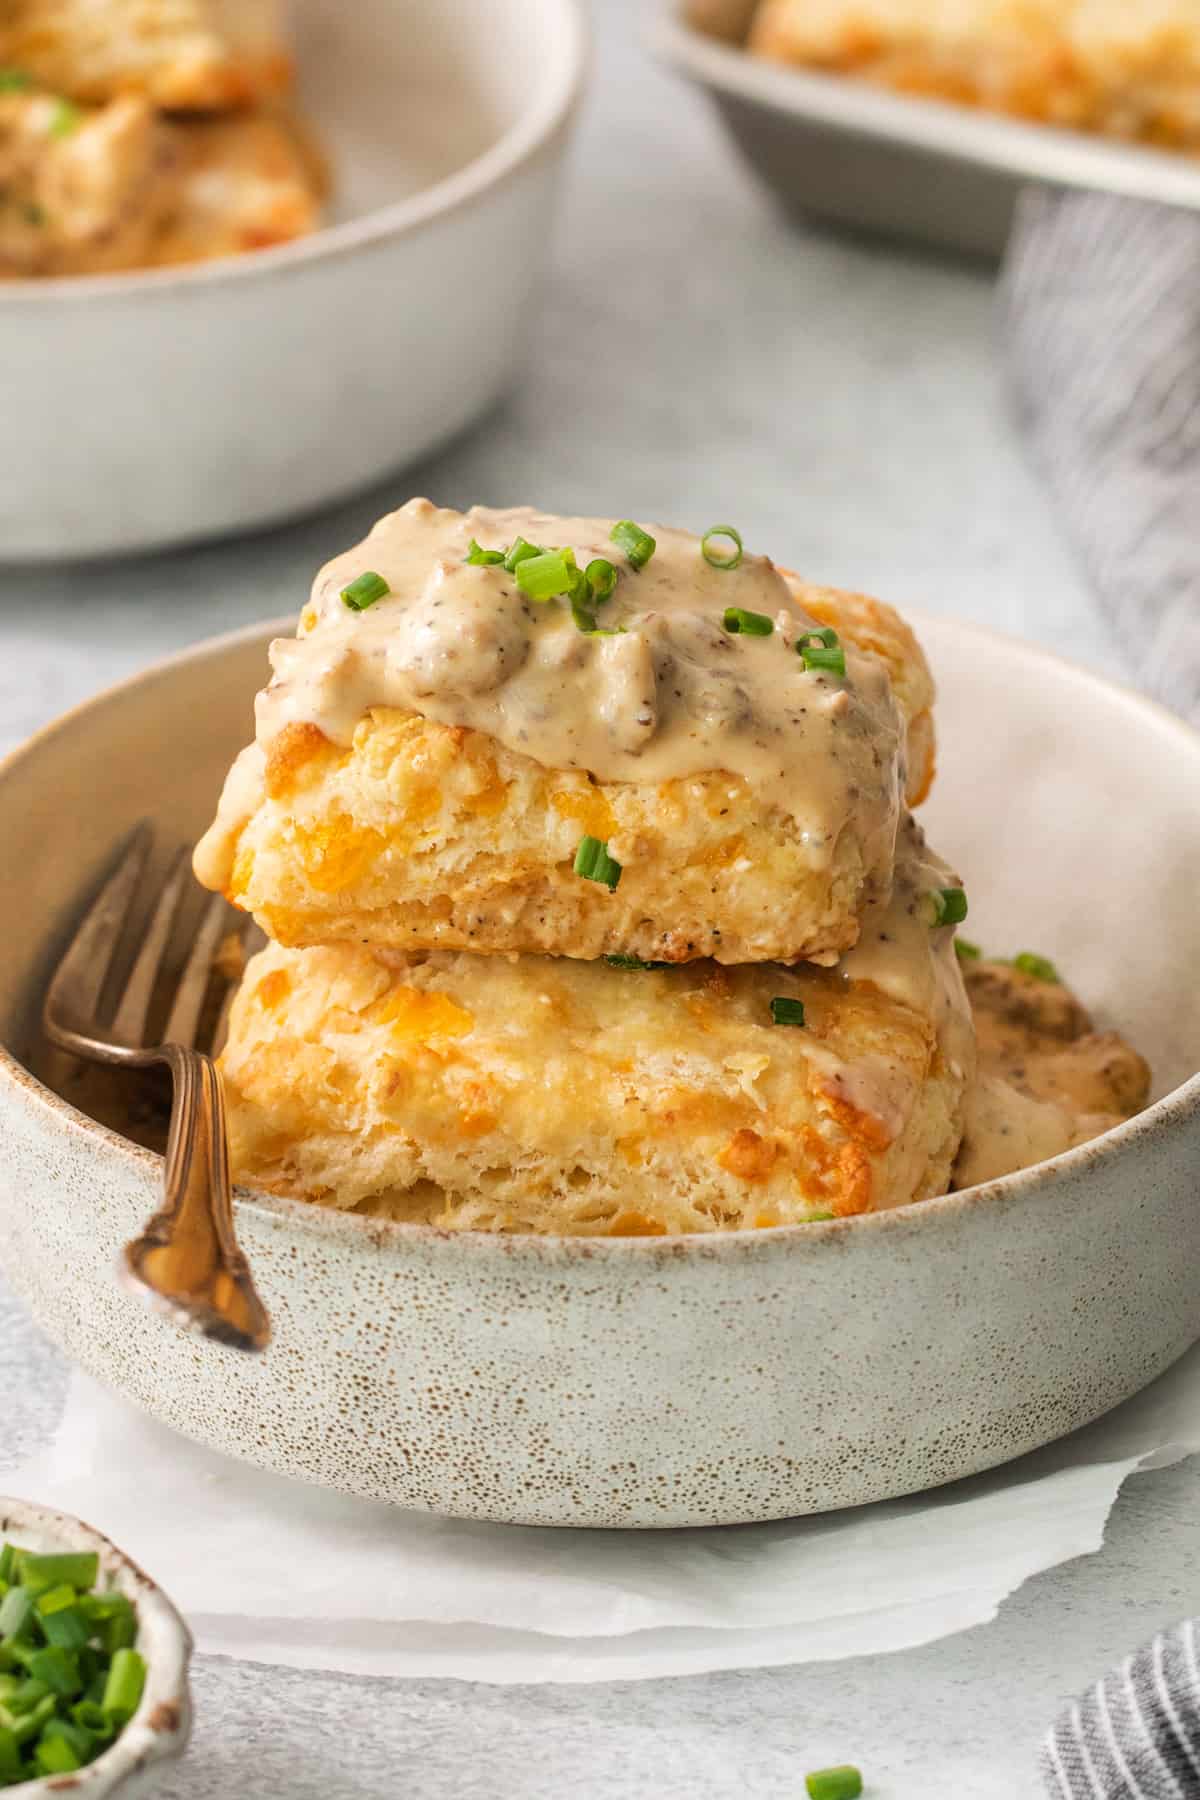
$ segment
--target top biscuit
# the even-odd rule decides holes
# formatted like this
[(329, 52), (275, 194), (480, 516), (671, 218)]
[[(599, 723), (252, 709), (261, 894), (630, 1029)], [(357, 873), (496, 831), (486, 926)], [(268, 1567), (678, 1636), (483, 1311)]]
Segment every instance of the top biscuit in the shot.
[(749, 553), (658, 526), (614, 542), (612, 521), (476, 508), (466, 515), (413, 500), (319, 574), (296, 636), (270, 648), (274, 676), (257, 703), (257, 741), (237, 759), (195, 869), (287, 946), (351, 939), (406, 948), (664, 960), (833, 961), (855, 942), (863, 910), (888, 894), (905, 801), (925, 792), (932, 774), (931, 677), (912, 634), (890, 608), (808, 585)]

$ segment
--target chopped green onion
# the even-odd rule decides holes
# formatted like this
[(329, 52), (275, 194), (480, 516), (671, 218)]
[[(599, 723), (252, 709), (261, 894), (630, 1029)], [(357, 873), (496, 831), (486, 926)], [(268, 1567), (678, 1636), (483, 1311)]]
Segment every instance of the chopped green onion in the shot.
[(73, 134), (81, 124), (83, 115), (71, 102), (63, 98), (56, 100), (49, 128), (52, 136), (61, 139)]
[(126, 1722), (136, 1710), (143, 1691), (146, 1669), (145, 1661), (134, 1648), (122, 1648), (115, 1653), (108, 1675), (101, 1704), (106, 1714), (122, 1723)]
[(831, 1210), (820, 1209), (807, 1214), (803, 1222), (824, 1222), (833, 1220), (836, 1216)]
[(469, 541), (468, 554), (464, 561), (468, 564), (478, 566), (500, 565), (504, 563), (506, 553), (502, 550), (487, 550), (482, 548), (473, 537)]
[(99, 1558), (97, 1553), (75, 1553), (40, 1555), (19, 1551), (15, 1554), (19, 1581), (36, 1595), (62, 1586), (81, 1592), (91, 1589), (99, 1576)]
[(519, 536), (504, 555), (503, 566), (509, 572), (513, 574), (521, 561), (544, 554), (541, 548)]
[(35, 1748), (35, 1763), (38, 1770), (47, 1776), (74, 1772), (83, 1766), (82, 1759), (65, 1739), (57, 1736), (50, 1737), (43, 1735)]
[[(13, 1678), (15, 1685), (4, 1703), (9, 1715), (19, 1717), (33, 1710), (54, 1691), (49, 1683), (42, 1678), (28, 1677), (22, 1681)], [(44, 1653), (35, 1651), (34, 1656), (40, 1657)], [(61, 1652), (65, 1656), (70, 1656), (70, 1652)]]
[(724, 630), (729, 633), (764, 637), (773, 633), (774, 624), (771, 618), (765, 615), (735, 607), (726, 608), (723, 617)]
[[(31, 1681), (24, 1684), (27, 1690), (33, 1682), (42, 1685), (45, 1691), (73, 1698), (81, 1693), (83, 1686), (78, 1655), (67, 1649), (56, 1646), (50, 1646), (36, 1652), (29, 1662), (29, 1673)], [(34, 1695), (35, 1700), (42, 1696)]]
[(36, 1601), (36, 1608), (40, 1615), (46, 1616), (70, 1608), (76, 1604), (77, 1596), (74, 1588), (67, 1584), (63, 1584), (43, 1592)]
[(803, 660), (807, 671), (830, 671), (842, 677), (846, 675), (845, 653), (835, 630), (828, 627), (804, 634), (797, 641), (796, 648)]
[(98, 1701), (83, 1699), (71, 1706), (71, 1718), (103, 1743), (114, 1737), (116, 1727), (114, 1723), (105, 1713)]
[[(705, 560), (715, 568), (723, 570), (733, 570), (740, 564), (743, 554), (743, 542), (737, 530), (731, 526), (722, 524), (711, 527), (704, 535), (701, 541), (701, 552)], [(723, 538), (730, 540), (734, 547), (731, 553), (722, 554), (720, 550), (710, 549), (710, 541)]]
[(542, 603), (570, 590), (572, 572), (560, 551), (549, 551), (521, 558), (515, 569), (517, 586), (531, 599)]
[(956, 936), (954, 944), (955, 951), (960, 961), (972, 961), (982, 959), (982, 949), (972, 941)]
[(574, 872), (590, 880), (607, 885), (611, 891), (616, 890), (622, 870), (621, 864), (609, 856), (606, 843), (594, 837), (585, 835), (579, 842), (574, 861)]
[(933, 925), (937, 927), (959, 923), (968, 916), (968, 905), (966, 893), (961, 887), (951, 887), (932, 891), (931, 898), (934, 910)]
[(640, 528), (634, 521), (626, 519), (617, 522), (610, 534), (610, 540), (623, 550), (632, 567), (639, 571), (649, 562), (656, 549), (656, 540)]
[(364, 611), (391, 592), (388, 582), (375, 571), (366, 571), (341, 590), (341, 599), (349, 610), (357, 612)]
[(34, 85), (32, 77), (27, 71), (17, 68), (1, 68), (0, 73), (0, 93), (9, 92), (25, 91)]
[(146, 1664), (134, 1646), (138, 1617), (128, 1597), (117, 1590), (95, 1591), (101, 1561), (94, 1551), (40, 1555), (7, 1544), (0, 1547), (0, 1624), (0, 1789), (41, 1776), (70, 1774), (94, 1760), (136, 1712), (146, 1680)]
[(19, 1718), (10, 1728), (18, 1744), (24, 1745), (37, 1738), (47, 1722), (55, 1716), (58, 1702), (55, 1696), (51, 1695), (38, 1702), (32, 1710)]
[(618, 582), (618, 572), (611, 562), (603, 558), (596, 558), (589, 562), (584, 572), (587, 583), (595, 604), (601, 604), (612, 596)]
[(770, 1003), (771, 1021), (776, 1025), (805, 1026), (805, 1009), (802, 1001), (785, 997), (774, 997)]
[(595, 602), (585, 573), (574, 570), (570, 589), (570, 602), (573, 620), (579, 630), (586, 636), (624, 635), (625, 626), (607, 627), (599, 626), (593, 609)]
[(23, 1586), (10, 1587), (0, 1604), (0, 1639), (9, 1640), (19, 1637), (27, 1628), (34, 1610), (34, 1594)]
[(57, 1608), (39, 1619), (41, 1630), (48, 1644), (70, 1650), (81, 1650), (88, 1642), (91, 1632), (88, 1622), (77, 1605), (69, 1604)]
[(645, 961), (633, 955), (619, 954), (605, 954), (603, 960), (611, 967), (629, 971), (650, 971), (666, 969), (673, 965), (660, 961)]
[(809, 1773), (804, 1780), (809, 1800), (858, 1800), (863, 1792), (862, 1776), (858, 1769), (848, 1764)]
[(1048, 959), (1036, 953), (1022, 952), (1013, 958), (1013, 967), (1039, 981), (1047, 983), (1059, 983), (1061, 978), (1054, 964)]

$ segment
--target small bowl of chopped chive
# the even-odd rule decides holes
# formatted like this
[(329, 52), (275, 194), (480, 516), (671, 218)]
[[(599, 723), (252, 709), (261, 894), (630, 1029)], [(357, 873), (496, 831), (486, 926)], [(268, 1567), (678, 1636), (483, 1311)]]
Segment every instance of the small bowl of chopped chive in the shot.
[(191, 1721), (188, 1668), (192, 1645), (189, 1630), (173, 1606), (147, 1576), (106, 1538), (82, 1522), (27, 1502), (0, 1498), (0, 1787), (18, 1794), (69, 1793), (94, 1799), (118, 1792), (125, 1800), (148, 1789), (155, 1761), (179, 1755), (187, 1743)]

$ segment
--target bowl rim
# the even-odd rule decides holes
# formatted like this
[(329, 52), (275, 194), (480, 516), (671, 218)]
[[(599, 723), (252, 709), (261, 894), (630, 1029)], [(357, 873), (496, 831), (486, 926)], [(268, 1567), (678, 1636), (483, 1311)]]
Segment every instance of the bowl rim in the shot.
[[(1139, 1113), (1095, 1139), (1002, 1178), (884, 1210), (841, 1218), (754, 1229), (644, 1237), (622, 1237), (457, 1230), (346, 1213), (238, 1184), (234, 1190), (237, 1209), (262, 1221), (301, 1223), (306, 1232), (372, 1244), (451, 1243), (479, 1253), (530, 1254), (552, 1261), (636, 1256), (664, 1262), (685, 1255), (706, 1257), (763, 1252), (773, 1245), (845, 1246), (846, 1234), (906, 1230), (923, 1220), (949, 1225), (982, 1207), (1034, 1201), (1061, 1177), (1081, 1176), (1094, 1166), (1141, 1154), (1151, 1142), (1200, 1120), (1200, 1074), (1199, 1070)], [(997, 646), (1054, 667), (1084, 687), (1097, 690), (1142, 723), (1175, 737), (1184, 756), (1200, 760), (1200, 732), (1156, 701), (1036, 643), (959, 618), (908, 607), (906, 616), (919, 634), (930, 629)], [(79, 717), (192, 662), (217, 659), (244, 646), (294, 630), (293, 614), (255, 622), (196, 642), (113, 683), (48, 722), (0, 760), (0, 786), (12, 781), (47, 741), (69, 731)], [(102, 1147), (132, 1168), (159, 1179), (163, 1158), (87, 1116), (31, 1073), (0, 1041), (0, 1091), (19, 1094), (87, 1145)]]
[[(102, 1570), (117, 1571), (138, 1591), (136, 1601), (147, 1669), (146, 1684), (137, 1710), (111, 1746), (69, 1778), (72, 1793), (103, 1795), (116, 1792), (140, 1766), (183, 1752), (191, 1727), (189, 1665), (194, 1643), (189, 1627), (167, 1595), (121, 1547), (85, 1521), (33, 1501), (3, 1495), (0, 1499), (0, 1536), (20, 1537), (22, 1531), (38, 1533), (72, 1547), (82, 1546), (100, 1552)], [(62, 1790), (64, 1777), (52, 1775), (32, 1778), (9, 1789), (14, 1795), (32, 1797)]]
[(537, 0), (548, 16), (556, 9), (562, 28), (563, 55), (559, 79), (535, 90), (531, 106), (478, 156), (418, 193), (274, 247), (177, 266), (99, 274), (42, 278), (27, 282), (0, 283), (0, 314), (40, 306), (51, 300), (83, 303), (100, 299), (135, 301), (142, 296), (269, 280), (297, 268), (323, 263), (373, 246), (383, 241), (409, 236), (483, 200), (541, 154), (564, 131), (582, 94), (590, 56), (590, 35), (582, 0)]

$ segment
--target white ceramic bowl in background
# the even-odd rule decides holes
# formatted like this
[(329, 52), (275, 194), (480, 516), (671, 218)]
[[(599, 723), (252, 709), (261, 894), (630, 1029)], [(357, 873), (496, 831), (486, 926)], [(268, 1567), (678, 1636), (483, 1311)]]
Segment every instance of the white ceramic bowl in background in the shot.
[(54, 1776), (23, 1783), (9, 1790), (18, 1799), (69, 1792), (80, 1800), (99, 1800), (114, 1794), (125, 1800), (149, 1792), (156, 1779), (155, 1763), (181, 1755), (192, 1729), (188, 1671), (192, 1648), (191, 1633), (172, 1604), (146, 1574), (107, 1538), (79, 1520), (26, 1501), (0, 1497), (0, 1539), (41, 1554), (94, 1549), (99, 1555), (101, 1584), (121, 1591), (133, 1603), (138, 1615), (137, 1647), (147, 1664), (144, 1692), (134, 1715), (114, 1743), (93, 1762), (70, 1776)]
[(289, 246), (176, 270), (0, 284), (0, 559), (30, 560), (134, 551), (243, 530), (302, 513), (378, 480), (457, 432), (490, 405), (519, 369), (519, 349), (554, 232), (556, 180), (584, 80), (586, 36), (578, 0), (360, 0), (352, 6), (292, 0), (303, 107), (329, 157), (335, 186), (334, 224)]
[(1143, 1115), (1094, 1144), (996, 1184), (879, 1215), (775, 1230), (671, 1239), (566, 1239), (455, 1234), (352, 1217), (241, 1191), (238, 1228), (275, 1326), (274, 1342), (258, 1361), (184, 1335), (116, 1286), (115, 1256), (157, 1204), (160, 1159), (90, 1122), (28, 1073), (32, 1031), (48, 969), (122, 836), (145, 813), (171, 838), (192, 837), (207, 823), (228, 759), (244, 740), (265, 664), (266, 627), (202, 646), (107, 693), (49, 728), (0, 768), (0, 943), (0, 1220), (0, 1254), (39, 1323), (73, 1360), (176, 1429), (227, 1452), (309, 1481), (444, 1513), (534, 1523), (655, 1526), (761, 1520), (872, 1500), (958, 1478), (1029, 1450), (1092, 1419), (1148, 1382), (1200, 1336), (1200, 1017), (1192, 974), (1200, 962), (1200, 737), (1150, 704), (1033, 649), (956, 623), (919, 623), (939, 681), (940, 774), (928, 812), (934, 842), (958, 862), (971, 893), (971, 934), (999, 953), (1033, 948), (1056, 958), (1104, 1020), (1121, 1025), (1153, 1060), (1160, 1099)]

